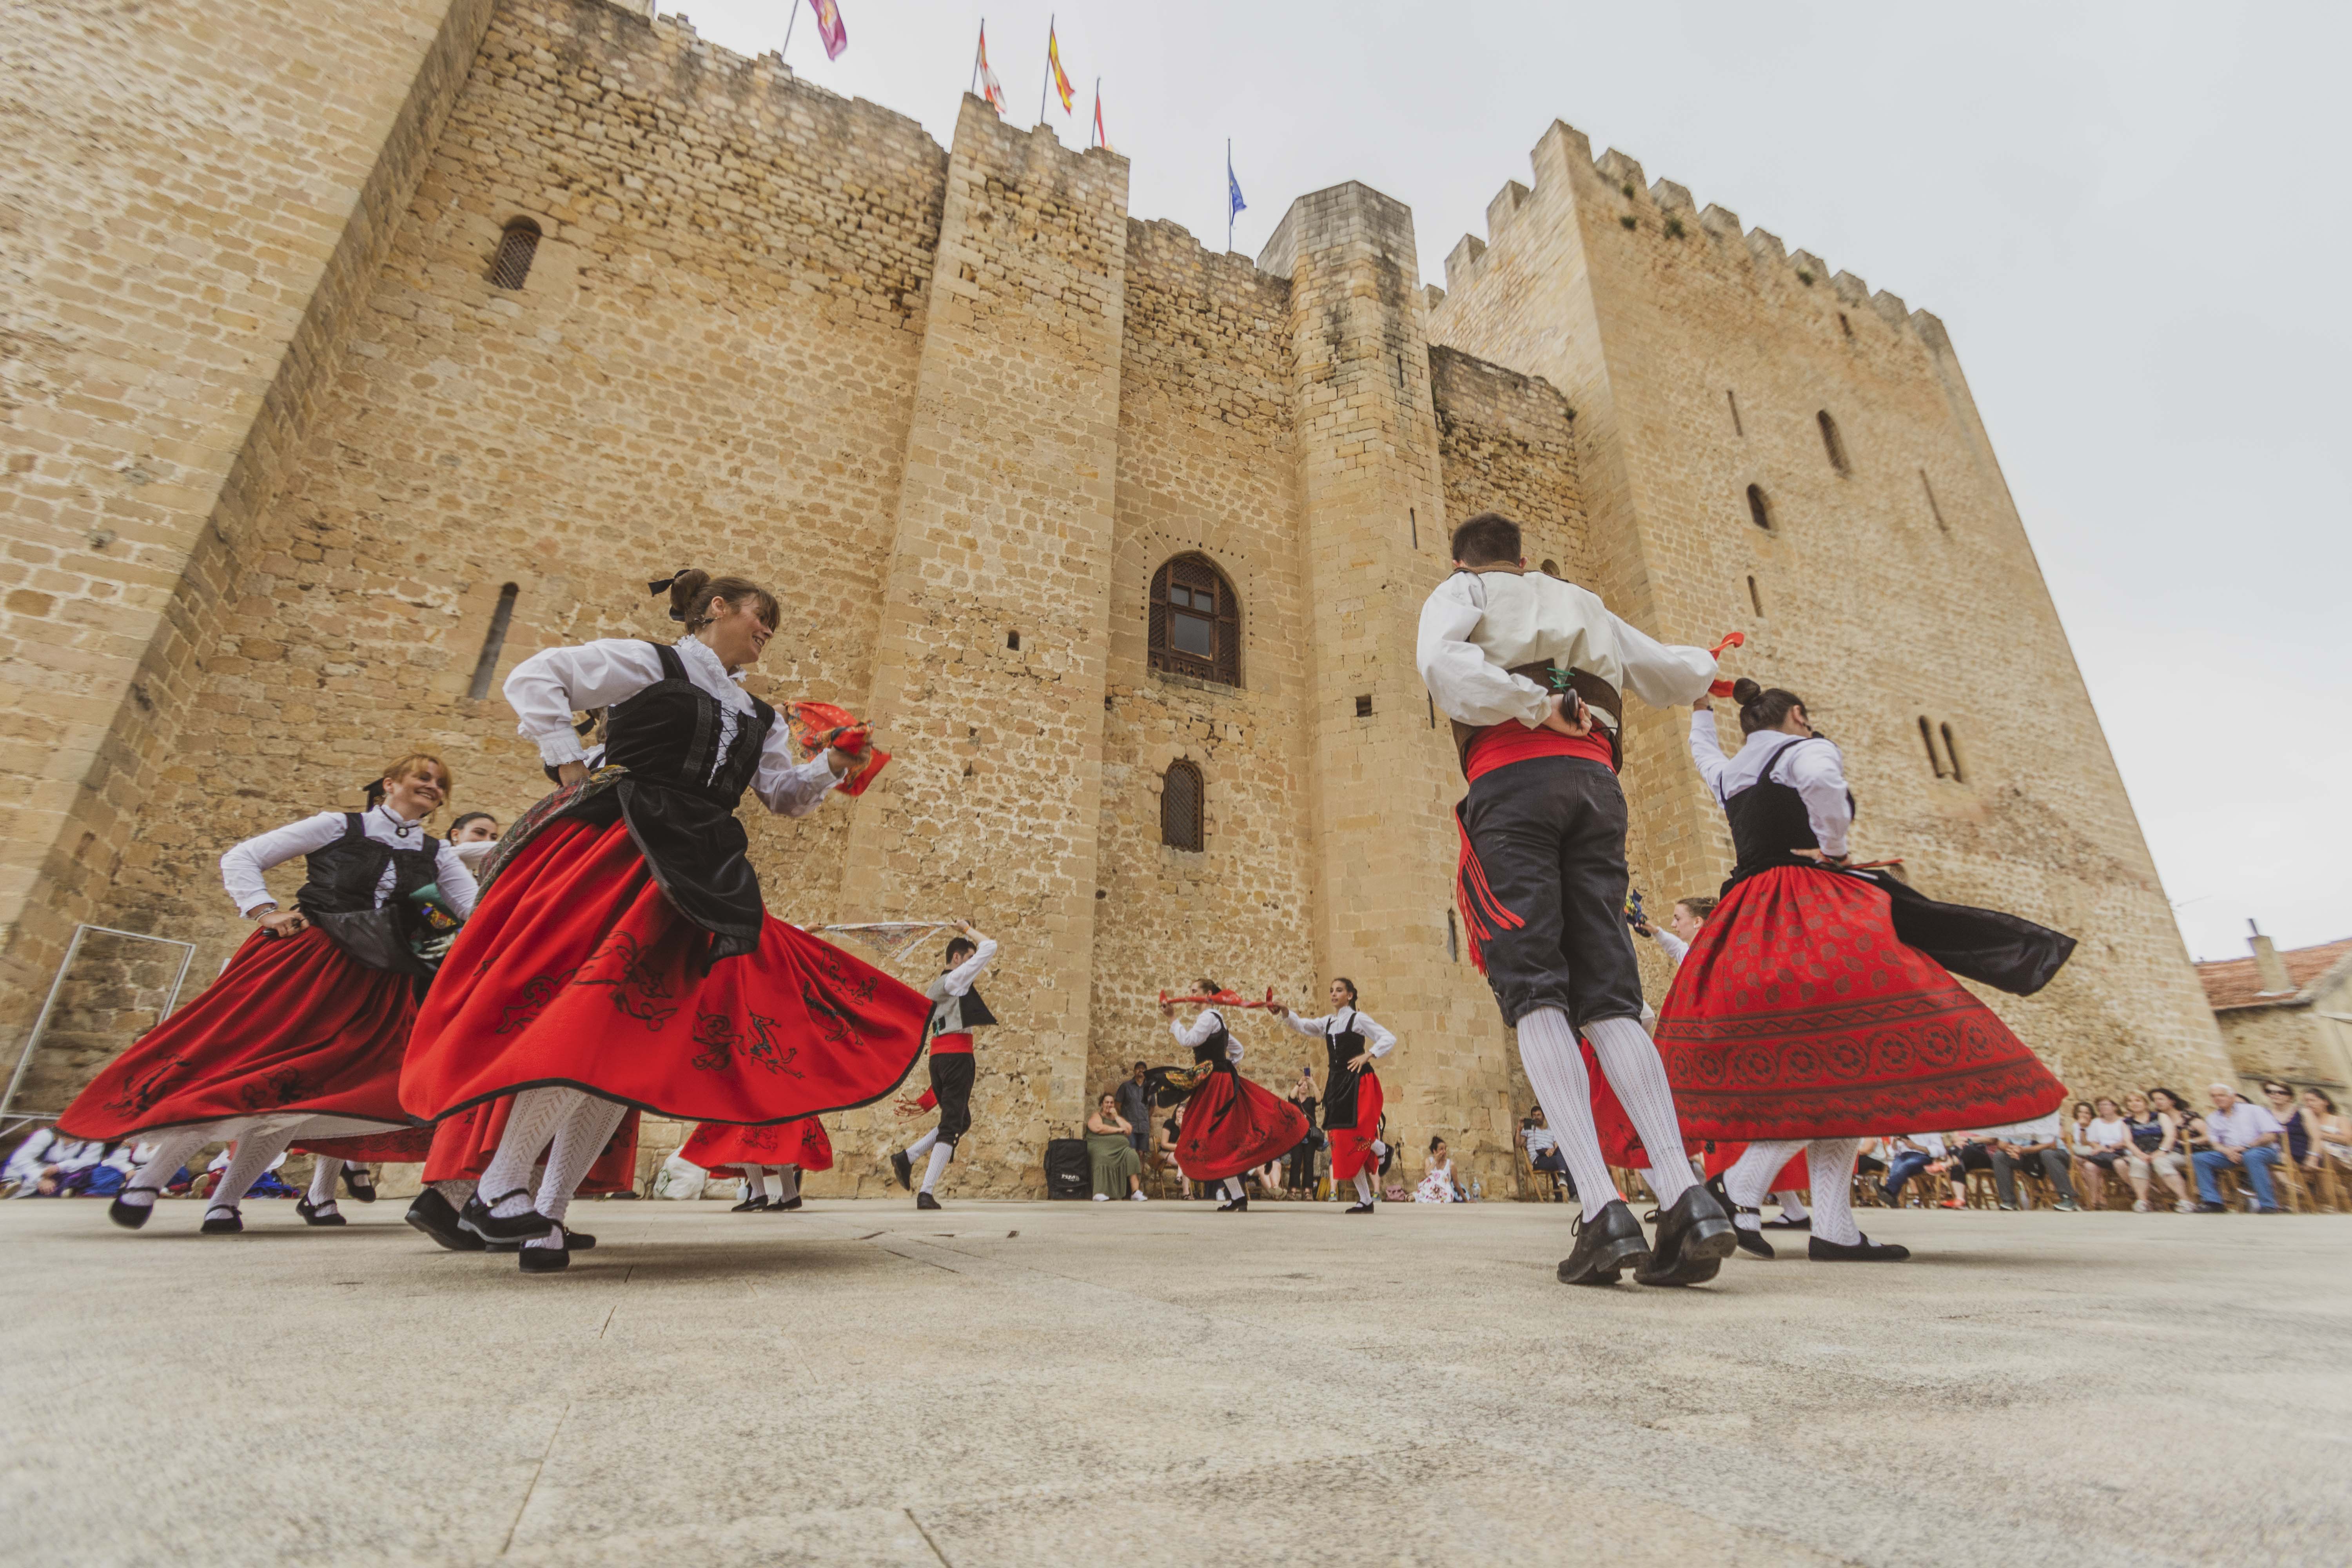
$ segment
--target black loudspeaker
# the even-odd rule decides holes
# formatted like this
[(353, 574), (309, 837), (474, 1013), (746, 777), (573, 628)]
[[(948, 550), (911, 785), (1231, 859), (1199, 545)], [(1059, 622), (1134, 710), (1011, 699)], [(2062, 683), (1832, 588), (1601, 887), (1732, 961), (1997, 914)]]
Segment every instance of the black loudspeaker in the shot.
[(1091, 1194), (1090, 1158), (1085, 1139), (1053, 1139), (1047, 1142), (1044, 1162), (1048, 1199), (1087, 1200)]

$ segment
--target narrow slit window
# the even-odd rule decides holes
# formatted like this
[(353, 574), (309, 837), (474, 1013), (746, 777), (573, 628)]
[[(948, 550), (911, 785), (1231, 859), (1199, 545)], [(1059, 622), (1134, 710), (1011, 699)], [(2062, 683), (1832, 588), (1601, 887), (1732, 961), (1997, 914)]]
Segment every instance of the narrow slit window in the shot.
[(1459, 928), (1455, 912), (1449, 908), (1446, 911), (1447, 949), (1449, 961), (1458, 963), (1460, 958)]
[(1747, 487), (1746, 496), (1752, 521), (1761, 530), (1769, 532), (1773, 531), (1774, 524), (1769, 501), (1759, 486), (1752, 484)]
[(1017, 651), (1021, 648), (1021, 635), (1017, 630), (1008, 632), (1006, 647), (1009, 650)]
[(1937, 745), (1935, 734), (1929, 720), (1925, 716), (1920, 716), (1917, 721), (1918, 730), (1930, 763), (1936, 777), (1940, 778), (1946, 776), (1946, 769)]
[(1412, 548), (1418, 551), (1417, 510), (1409, 508), (1409, 525), (1411, 531)]
[(1434, 719), (1433, 696), (1426, 698), (1428, 711), (1428, 726), (1431, 730), (1434, 730)]
[(1918, 470), (1924, 492), (1931, 515), (1939, 529), (1948, 532), (1948, 527), (1932, 489), (1932, 486), (1924, 469)]
[(1764, 613), (1760, 599), (1760, 594), (1757, 579), (1751, 574), (1745, 579), (1753, 611), (1759, 618)]
[(517, 584), (509, 583), (502, 586), (488, 626), (467, 692), (468, 700), (480, 700), (488, 696), (509, 630), (519, 589)]
[(1944, 745), (1945, 754), (1948, 763), (1950, 777), (1956, 782), (1965, 782), (1965, 773), (1958, 754), (1952, 727), (1948, 721), (1938, 726)]
[(1355, 699), (1355, 713), (1358, 718), (1370, 717), (1373, 712), (1373, 701), (1370, 694), (1360, 694)]
[(1846, 315), (1842, 312), (1837, 315), (1842, 330), (1847, 338), (1851, 339), (1853, 335), (1850, 322)]
[(1851, 466), (1836, 422), (1827, 410), (1817, 412), (1817, 421), (1828, 458), (1835, 471), (1842, 476), (1851, 475)]
[(518, 218), (509, 224), (503, 233), (491, 267), (489, 280), (494, 287), (509, 289), (520, 289), (530, 272), (541, 236), (539, 226), (529, 218)]
[(1204, 849), (1204, 784), (1197, 764), (1181, 760), (1171, 763), (1163, 776), (1160, 807), (1161, 843), (1170, 847), (1197, 854)]
[(1744, 429), (1736, 400), (1736, 392), (1727, 388), (1726, 397), (1736, 436), (1744, 439)]

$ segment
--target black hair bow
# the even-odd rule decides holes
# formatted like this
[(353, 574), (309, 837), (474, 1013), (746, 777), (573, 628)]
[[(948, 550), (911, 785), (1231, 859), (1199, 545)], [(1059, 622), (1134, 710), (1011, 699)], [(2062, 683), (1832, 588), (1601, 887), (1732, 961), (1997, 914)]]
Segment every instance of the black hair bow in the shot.
[[(683, 576), (688, 569), (680, 569), (670, 577), (648, 584), (648, 594), (657, 595), (669, 592), (678, 576)], [(670, 612), (670, 619), (682, 622), (687, 617), (674, 607)]]

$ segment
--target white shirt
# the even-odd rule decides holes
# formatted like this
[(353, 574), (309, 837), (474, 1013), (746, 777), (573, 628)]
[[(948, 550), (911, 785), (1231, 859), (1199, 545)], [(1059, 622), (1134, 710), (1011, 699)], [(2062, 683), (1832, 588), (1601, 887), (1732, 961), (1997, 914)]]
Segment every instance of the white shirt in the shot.
[(939, 983), (939, 994), (929, 997), (935, 1002), (930, 1025), (937, 1032), (961, 1032), (947, 1030), (947, 1025), (951, 1021), (961, 1026), (961, 1007), (958, 999), (969, 994), (978, 975), (998, 951), (998, 943), (992, 939), (981, 939), (971, 957), (942, 974)]
[(1916, 1132), (1900, 1136), (1912, 1144), (1919, 1151), (1939, 1158), (1948, 1154), (1947, 1143), (1940, 1134), (1930, 1132)]
[(1330, 1035), (1348, 1032), (1351, 1028), (1365, 1037), (1367, 1054), (1375, 1058), (1387, 1055), (1397, 1043), (1392, 1033), (1359, 1010), (1349, 1007), (1341, 1012), (1318, 1018), (1303, 1018), (1294, 1013), (1286, 1015), (1286, 1021), (1297, 1032), (1303, 1035), (1328, 1038)]
[[(1213, 1037), (1218, 1028), (1224, 1026), (1221, 1015), (1213, 1007), (1202, 1011), (1191, 1026), (1171, 1020), (1171, 1032), (1178, 1043), (1189, 1048), (1196, 1047)], [(1243, 1059), (1243, 1047), (1237, 1037), (1229, 1034), (1225, 1055), (1228, 1061), (1237, 1064)]]
[[(344, 836), (346, 813), (327, 811), (241, 842), (222, 855), (220, 864), (225, 888), (243, 915), (277, 900), (268, 889), (262, 873), (290, 859), (322, 848)], [(460, 920), (471, 917), (477, 894), (477, 882), (456, 850), (443, 840), (436, 858), (436, 879), (443, 899)], [(397, 848), (417, 848), (425, 830), (416, 826), (404, 839), (395, 829), (405, 821), (381, 805), (362, 814), (362, 833), (371, 840)], [(374, 907), (383, 907), (395, 885), (396, 868), (388, 862), (374, 889)]]
[(1557, 1136), (1549, 1127), (1536, 1126), (1524, 1129), (1524, 1141), (1531, 1156), (1557, 1146)]
[[(518, 664), (504, 684), (504, 694), (519, 716), (518, 733), (538, 745), (543, 762), (551, 767), (587, 760), (571, 713), (618, 703), (664, 679), (656, 646), (635, 639), (601, 639), (581, 646), (547, 648)], [(765, 738), (751, 790), (772, 812), (797, 817), (814, 809), (837, 782), (823, 752), (804, 764), (792, 762), (790, 728), (779, 720)], [(720, 704), (721, 729), (711, 769), (715, 776), (741, 723), (755, 712), (751, 700), (709, 647), (698, 637), (687, 637), (675, 645), (689, 681)]]
[(1690, 753), (1706, 782), (1721, 803), (1766, 779), (1766, 758), (1776, 756), (1769, 770), (1769, 780), (1794, 787), (1806, 805), (1809, 823), (1822, 850), (1832, 857), (1846, 854), (1853, 814), (1840, 752), (1833, 742), (1816, 737), (1788, 744), (1792, 738), (1779, 731), (1760, 731), (1746, 737), (1739, 751), (1727, 760), (1722, 752), (1713, 711), (1702, 710), (1691, 714)]
[(2095, 1148), (2117, 1148), (2128, 1145), (2131, 1142), (2130, 1131), (2126, 1123), (2120, 1120), (2094, 1119), (2085, 1129), (2088, 1143)]
[(1674, 932), (1664, 927), (1652, 926), (1651, 935), (1665, 953), (1672, 966), (1677, 969), (1687, 954), (1689, 944)]
[(2208, 1110), (2204, 1117), (2209, 1139), (2216, 1149), (2242, 1149), (2251, 1146), (2265, 1134), (2281, 1133), (2284, 1130), (2281, 1123), (2265, 1107), (2241, 1099), (2227, 1111)]
[(1716, 661), (1706, 649), (1662, 644), (1617, 617), (1590, 591), (1538, 573), (1456, 572), (1433, 591), (1421, 612), (1415, 664), (1437, 708), (1464, 723), (1483, 726), (1515, 720), (1531, 730), (1544, 723), (1552, 693), (1529, 679), (1508, 673), (1516, 666), (1549, 658), (1558, 667), (1582, 669), (1658, 707), (1689, 702), (1706, 692), (1716, 677)]

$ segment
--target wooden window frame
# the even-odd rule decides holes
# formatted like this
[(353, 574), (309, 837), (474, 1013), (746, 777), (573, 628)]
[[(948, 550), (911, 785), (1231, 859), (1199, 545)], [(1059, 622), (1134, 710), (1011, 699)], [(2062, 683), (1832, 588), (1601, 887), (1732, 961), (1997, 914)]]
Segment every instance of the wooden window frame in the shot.
[[(1204, 555), (1188, 552), (1163, 563), (1151, 580), (1148, 627), (1148, 660), (1150, 668), (1239, 688), (1241, 681), (1238, 597), (1224, 573)], [(1173, 632), (1179, 616), (1207, 621), (1211, 631), (1211, 652), (1206, 657), (1174, 646)], [(1202, 616), (1197, 600), (1205, 594), (1211, 601), (1208, 613)]]
[[(1199, 765), (1188, 759), (1176, 759), (1163, 772), (1160, 796), (1160, 842), (1166, 847), (1188, 853), (1205, 853), (1205, 779)], [(1187, 785), (1180, 787), (1178, 780), (1187, 781)]]

